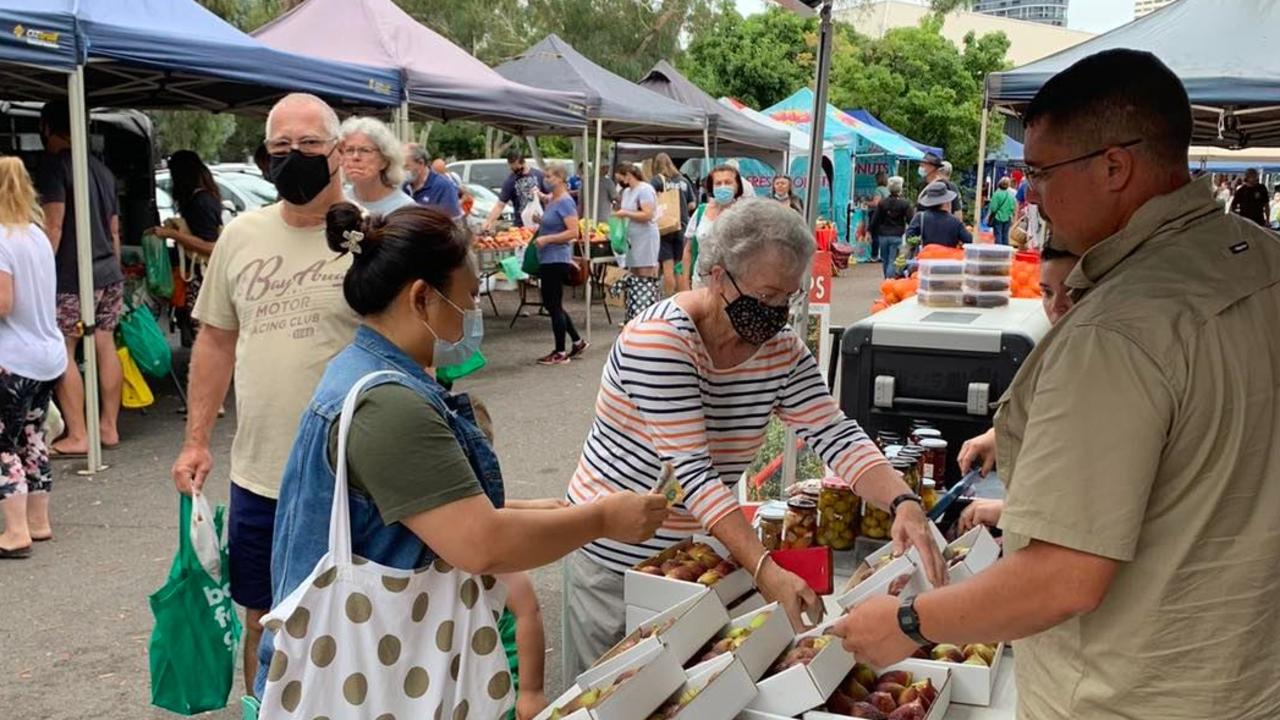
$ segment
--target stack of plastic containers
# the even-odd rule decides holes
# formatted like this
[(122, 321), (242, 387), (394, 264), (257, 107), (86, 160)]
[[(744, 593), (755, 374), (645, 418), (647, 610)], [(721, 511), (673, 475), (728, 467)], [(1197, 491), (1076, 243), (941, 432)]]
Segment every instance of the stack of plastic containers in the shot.
[(917, 296), (919, 304), (934, 307), (960, 307), (963, 303), (963, 283), (965, 263), (959, 260), (933, 259), (935, 260), (921, 260), (918, 264), (918, 275), (919, 281)]
[(965, 256), (962, 285), (962, 303), (966, 306), (982, 308), (1000, 307), (1008, 304), (1011, 296), (1012, 268), (1015, 250), (1012, 246), (988, 244), (965, 244), (964, 249)]

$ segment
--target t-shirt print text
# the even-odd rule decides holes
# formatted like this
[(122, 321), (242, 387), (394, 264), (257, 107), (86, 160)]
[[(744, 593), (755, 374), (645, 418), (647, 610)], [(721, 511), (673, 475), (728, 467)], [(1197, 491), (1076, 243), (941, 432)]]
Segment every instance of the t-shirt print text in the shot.
[(252, 260), (246, 264), (236, 279), (234, 294), (243, 314), (241, 326), (248, 328), (250, 336), (272, 333), (287, 333), (288, 337), (297, 340), (312, 338), (324, 313), (330, 311), (330, 305), (337, 295), (339, 302), (345, 269), (339, 270), (331, 267), (333, 260), (317, 260), (296, 271), (290, 272), (280, 254)]

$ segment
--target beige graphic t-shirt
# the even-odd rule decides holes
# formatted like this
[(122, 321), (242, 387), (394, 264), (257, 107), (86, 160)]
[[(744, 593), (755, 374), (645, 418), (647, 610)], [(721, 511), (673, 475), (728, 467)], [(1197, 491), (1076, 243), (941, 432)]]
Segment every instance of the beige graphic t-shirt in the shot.
[(274, 499), (278, 494), (283, 470), (294, 440), (299, 420), (329, 360), (352, 340), (359, 319), (342, 298), (342, 282), (350, 263), (350, 255), (336, 256), (326, 245), (323, 226), (303, 229), (289, 226), (282, 220), (279, 203), (238, 216), (224, 229), (211, 257), (193, 315), (202, 322), (225, 330), (238, 330), (235, 372), (237, 431), (233, 442), (230, 475), (233, 482), (250, 491)]

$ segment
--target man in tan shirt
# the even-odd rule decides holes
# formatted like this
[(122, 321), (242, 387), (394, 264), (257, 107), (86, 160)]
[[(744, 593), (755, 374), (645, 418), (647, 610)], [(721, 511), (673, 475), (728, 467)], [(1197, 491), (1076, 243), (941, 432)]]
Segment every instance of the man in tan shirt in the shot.
[(953, 643), (1015, 641), (1020, 719), (1264, 720), (1280, 717), (1280, 337), (1280, 239), (1250, 222), (1221, 213), (1206, 179), (1191, 183), (1185, 159), (1192, 128), (1188, 99), (1178, 79), (1152, 55), (1123, 49), (1088, 57), (1048, 81), (1026, 110), (1026, 158), (1033, 199), (1054, 224), (1055, 242), (1083, 257), (1067, 281), (1078, 303), (1028, 357), (997, 414), (998, 464), (1009, 494), (1000, 525), (1005, 532), (1005, 558), (972, 579), (907, 599), (880, 598), (854, 609), (838, 626), (846, 646), (869, 663), (890, 663), (911, 654), (922, 640)]
[(344, 200), (338, 170), (338, 117), (328, 105), (313, 95), (291, 94), (275, 104), (265, 126), (270, 175), (282, 201), (240, 216), (227, 225), (214, 248), (194, 313), (203, 325), (192, 352), (189, 382), (189, 411), (184, 444), (171, 472), (179, 492), (200, 491), (213, 465), (209, 442), (217, 411), (227, 394), (234, 367), (237, 426), (231, 453), (231, 499), (228, 526), (230, 564), (229, 587), (232, 598), (246, 608), (244, 667), (246, 687), (252, 687), (262, 627), (259, 620), (271, 608), (271, 567), (275, 508), (283, 471), (301, 416), (329, 360), (352, 340), (359, 320), (344, 300), (342, 288), (351, 255), (334, 256), (325, 242), (325, 216), (331, 206)]

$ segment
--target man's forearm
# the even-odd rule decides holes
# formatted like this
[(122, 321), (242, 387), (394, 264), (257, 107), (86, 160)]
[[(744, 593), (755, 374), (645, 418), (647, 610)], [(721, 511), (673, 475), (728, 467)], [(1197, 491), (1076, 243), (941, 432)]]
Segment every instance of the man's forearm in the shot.
[(218, 409), (225, 400), (234, 370), (236, 333), (206, 325), (197, 337), (192, 353), (189, 373), (188, 396), (188, 414), (185, 439), (187, 443), (203, 446), (209, 446), (213, 426), (216, 420)]
[(1006, 556), (985, 571), (967, 580), (930, 591), (918, 596), (915, 607), (920, 617), (922, 634), (932, 642), (957, 644), (1013, 641), (1045, 631), (1075, 616), (1092, 610), (1103, 598), (1115, 571), (1115, 561), (1044, 543), (1033, 542), (1030, 546)]

